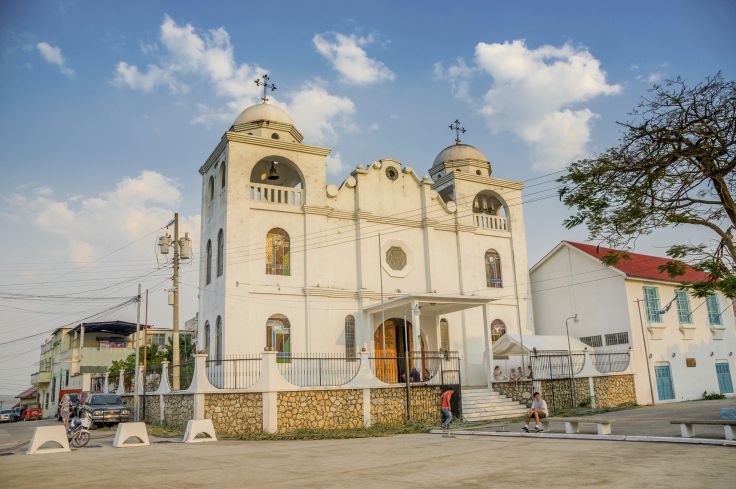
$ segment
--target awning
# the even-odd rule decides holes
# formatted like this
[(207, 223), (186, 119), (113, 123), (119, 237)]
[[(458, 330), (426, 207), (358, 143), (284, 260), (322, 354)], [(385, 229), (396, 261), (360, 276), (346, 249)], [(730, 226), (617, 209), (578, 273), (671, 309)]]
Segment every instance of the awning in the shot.
[[(125, 321), (107, 321), (103, 322), (89, 322), (78, 325), (69, 332), (72, 333), (80, 332), (82, 326), (84, 326), (85, 333), (104, 333), (121, 335), (126, 336), (135, 333), (136, 329), (136, 323), (133, 323)], [(141, 324), (139, 329), (143, 330), (146, 325)]]
[(387, 317), (392, 316), (400, 317), (405, 314), (410, 315), (409, 311), (415, 302), (420, 305), (420, 315), (442, 315), (460, 311), (475, 307), (481, 306), (497, 299), (476, 296), (456, 295), (422, 294), (417, 295), (413, 294), (406, 294), (400, 296), (394, 297), (386, 301), (382, 304), (378, 303), (366, 308), (365, 312), (373, 314), (384, 312)]
[[(494, 356), (511, 356), (528, 355), (535, 350), (539, 352), (549, 351), (568, 352), (568, 336), (561, 336), (531, 335), (520, 337), (516, 334), (505, 334), (493, 343), (493, 352)], [(569, 342), (571, 351), (583, 351), (589, 347), (573, 337), (569, 337)]]
[(25, 390), (16, 396), (15, 397), (15, 398), (24, 399), (33, 398), (35, 399), (37, 395), (37, 388), (33, 386)]

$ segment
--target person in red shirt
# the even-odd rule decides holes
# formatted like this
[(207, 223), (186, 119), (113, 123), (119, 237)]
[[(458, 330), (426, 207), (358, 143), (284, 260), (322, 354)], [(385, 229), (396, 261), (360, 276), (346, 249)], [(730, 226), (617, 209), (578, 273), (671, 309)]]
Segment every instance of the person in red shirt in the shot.
[(444, 429), (448, 429), (450, 423), (452, 419), (451, 406), (451, 399), (454, 392), (454, 387), (449, 387), (441, 396), (441, 410), (443, 417), (443, 421), (442, 425)]

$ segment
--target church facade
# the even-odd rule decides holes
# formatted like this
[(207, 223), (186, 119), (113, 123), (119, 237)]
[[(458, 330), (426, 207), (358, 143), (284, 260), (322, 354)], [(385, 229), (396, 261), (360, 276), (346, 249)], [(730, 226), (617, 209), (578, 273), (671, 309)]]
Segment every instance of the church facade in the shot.
[(327, 183), (326, 161), (331, 149), (306, 144), (286, 111), (266, 102), (244, 109), (199, 171), (202, 176), (201, 243), (198, 346), (215, 359), (275, 349), (282, 360), (296, 354), (333, 353), (353, 357), (363, 348), (376, 357), (397, 357), (405, 351), (458, 351), (463, 385), (487, 385), (491, 372), (493, 340), (506, 332), (527, 335), (533, 333), (521, 183), (496, 178), (486, 157), (478, 149), (459, 141), (439, 152), (427, 177), (396, 160), (384, 159), (357, 166), (339, 186)]

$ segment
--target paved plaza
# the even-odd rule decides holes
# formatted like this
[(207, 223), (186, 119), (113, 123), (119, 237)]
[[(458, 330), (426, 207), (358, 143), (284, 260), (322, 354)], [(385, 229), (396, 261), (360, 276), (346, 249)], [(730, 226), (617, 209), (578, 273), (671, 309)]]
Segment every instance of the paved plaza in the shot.
[[(682, 444), (501, 437), (458, 436), (453, 438), (427, 434), (407, 435), (379, 438), (303, 441), (226, 441), (188, 445), (173, 440), (152, 437), (150, 447), (113, 449), (111, 431), (96, 431), (89, 447), (67, 453), (28, 456), (19, 448), (0, 458), (0, 487), (58, 487), (60, 483), (98, 487), (225, 488), (278, 487), (322, 488), (388, 488), (459, 487), (467, 488), (522, 487), (567, 488), (571, 486), (617, 488), (731, 488), (736, 474), (736, 448)], [(614, 433), (625, 434), (678, 435), (677, 427), (671, 427), (666, 420), (675, 417), (717, 416), (719, 408), (736, 405), (735, 400), (682, 403), (638, 408), (603, 415), (616, 419)], [(51, 421), (0, 425), (0, 449), (29, 439), (35, 426), (55, 423)], [(722, 439), (723, 431), (703, 429), (697, 435)], [(500, 424), (495, 424), (480, 430), (497, 430)]]

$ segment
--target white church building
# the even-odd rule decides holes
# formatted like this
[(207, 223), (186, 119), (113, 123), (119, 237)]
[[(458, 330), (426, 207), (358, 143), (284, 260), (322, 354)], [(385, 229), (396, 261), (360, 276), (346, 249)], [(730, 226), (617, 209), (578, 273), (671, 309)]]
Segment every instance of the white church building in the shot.
[(198, 344), (215, 359), (276, 349), (281, 357), (297, 354), (332, 353), (353, 356), (363, 348), (376, 357), (395, 357), (405, 351), (458, 351), (463, 386), (488, 385), (492, 362), (492, 340), (506, 332), (527, 335), (533, 332), (521, 183), (494, 177), (489, 159), (478, 149), (459, 140), (438, 152), (427, 177), (389, 157), (358, 166), (339, 186), (327, 182), (326, 162), (331, 149), (307, 144), (287, 111), (266, 101), (242, 111), (198, 172), (202, 175), (200, 300)]

